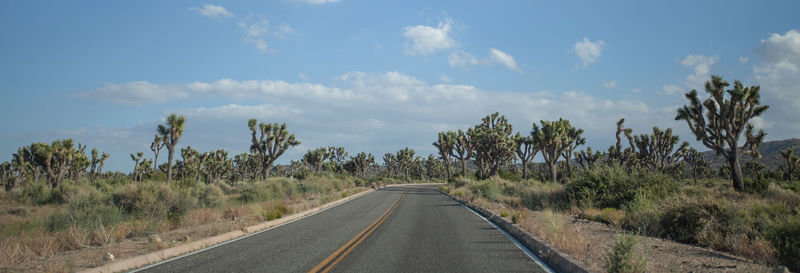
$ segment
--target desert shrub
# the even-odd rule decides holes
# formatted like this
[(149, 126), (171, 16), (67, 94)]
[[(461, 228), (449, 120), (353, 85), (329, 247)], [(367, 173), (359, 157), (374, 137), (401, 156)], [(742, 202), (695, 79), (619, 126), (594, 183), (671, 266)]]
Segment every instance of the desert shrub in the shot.
[(145, 183), (133, 183), (125, 185), (116, 190), (112, 194), (113, 203), (126, 213), (131, 215), (153, 219), (159, 219), (166, 218), (170, 220), (177, 221), (181, 219), (190, 209), (197, 207), (197, 199), (187, 190), (182, 190), (163, 183), (149, 182)]
[(659, 210), (655, 200), (651, 200), (644, 194), (639, 193), (635, 196), (633, 201), (630, 202), (624, 207), (625, 215), (621, 222), (621, 226), (626, 229), (634, 231), (641, 234), (646, 234), (654, 236), (660, 236), (662, 232), (660, 228), (660, 222), (663, 213)]
[(628, 172), (617, 164), (610, 164), (597, 167), (593, 169), (583, 169), (577, 172), (571, 183), (567, 184), (566, 190), (573, 203), (577, 202), (583, 206), (623, 208), (628, 203), (634, 200), (637, 194), (643, 194), (652, 199), (661, 199), (676, 191), (679, 184), (671, 177), (642, 170), (636, 170)]
[(287, 213), (289, 212), (289, 210), (286, 205), (282, 202), (278, 202), (270, 206), (266, 209), (266, 219), (268, 220), (272, 220), (276, 219), (281, 218)]
[[(51, 190), (49, 185), (47, 185), (45, 181), (39, 181), (29, 180), (23, 187), (18, 187), (14, 189), (16, 194), (16, 199), (21, 203), (25, 203), (35, 205), (40, 205), (45, 204), (49, 202), (51, 198)], [(18, 188), (22, 188), (21, 189), (17, 191)]]
[(559, 210), (568, 208), (570, 206), (569, 201), (569, 197), (566, 192), (563, 185), (558, 183), (544, 183), (532, 180), (526, 180), (519, 194), (523, 205), (528, 208), (534, 210), (539, 210), (547, 208), (555, 209)]
[(504, 180), (508, 181), (517, 182), (521, 181), (521, 177), (518, 175), (508, 170), (502, 169), (502, 168), (498, 170), (498, 176)]
[(759, 175), (756, 179), (746, 179), (744, 182), (746, 191), (749, 193), (762, 193), (769, 187), (770, 181), (769, 179), (764, 177), (763, 175)]
[(667, 210), (662, 217), (660, 224), (665, 236), (674, 240), (681, 242), (713, 247), (718, 248), (724, 245), (724, 240), (726, 236), (737, 233), (735, 229), (742, 226), (737, 220), (736, 214), (732, 209), (713, 203), (707, 203), (703, 204), (685, 204)]
[(792, 271), (800, 271), (800, 215), (793, 215), (773, 225), (769, 231), (768, 238), (778, 251), (778, 259), (780, 263), (788, 267)]
[(196, 197), (198, 202), (201, 207), (208, 207), (212, 208), (221, 206), (224, 200), (224, 196), (222, 191), (219, 187), (214, 184), (200, 184), (192, 189), (192, 195)]
[(473, 192), (480, 196), (482, 196), (490, 200), (494, 201), (498, 200), (499, 196), (502, 194), (503, 190), (499, 184), (493, 179), (488, 180), (484, 180), (473, 183), (469, 185), (469, 186)]
[(278, 198), (278, 194), (274, 192), (274, 186), (264, 182), (259, 181), (259, 182), (246, 183), (238, 184), (240, 187), (239, 191), (241, 194), (239, 198), (242, 201), (246, 203), (252, 202), (263, 201), (267, 201), (273, 199)]
[(646, 272), (646, 258), (642, 255), (636, 255), (635, 247), (638, 241), (634, 235), (620, 235), (616, 243), (606, 258), (606, 262), (605, 267), (609, 273), (623, 273)]

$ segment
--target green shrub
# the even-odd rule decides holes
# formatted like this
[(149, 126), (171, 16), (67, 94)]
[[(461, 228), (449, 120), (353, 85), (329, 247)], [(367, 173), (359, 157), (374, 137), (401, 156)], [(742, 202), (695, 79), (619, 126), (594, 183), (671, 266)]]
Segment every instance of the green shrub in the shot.
[(502, 212), (501, 212), (500, 216), (503, 217), (507, 217), (510, 215), (506, 212), (504, 211)]
[(290, 211), (289, 210), (284, 203), (280, 202), (279, 202), (271, 206), (267, 211), (267, 220), (272, 220), (280, 218), (282, 218), (284, 214), (285, 214)]
[(784, 221), (780, 221), (773, 225), (769, 231), (768, 238), (778, 251), (778, 258), (781, 264), (786, 265), (792, 272), (800, 272), (800, 215), (794, 215), (786, 218)]
[(133, 183), (125, 185), (116, 190), (112, 194), (113, 203), (117, 206), (124, 212), (135, 216), (153, 219), (159, 219), (166, 218), (173, 221), (179, 221), (191, 209), (196, 208), (198, 203), (197, 198), (193, 196), (188, 189), (175, 188), (163, 183), (151, 182), (144, 183)]
[(569, 208), (570, 206), (570, 200), (562, 184), (556, 183), (543, 183), (538, 181), (526, 180), (523, 187), (520, 191), (519, 195), (524, 206), (532, 210), (541, 210), (547, 208), (557, 209), (557, 210)]
[(770, 181), (770, 180), (766, 178), (762, 175), (759, 175), (755, 180), (747, 179), (744, 182), (746, 191), (749, 193), (762, 193), (769, 187)]
[(224, 202), (224, 198), (223, 191), (219, 187), (214, 184), (201, 184), (194, 188), (192, 195), (196, 197), (200, 206), (212, 208), (221, 206)]
[(490, 200), (495, 201), (499, 198), (503, 191), (500, 185), (493, 179), (488, 180), (484, 180), (480, 181), (474, 183), (469, 186), (473, 192)]
[(44, 181), (37, 181), (29, 180), (22, 188), (18, 194), (16, 199), (20, 202), (35, 205), (40, 205), (45, 204), (49, 202), (51, 198), (51, 189), (49, 185)]
[(267, 201), (276, 198), (277, 193), (274, 192), (272, 187), (268, 184), (260, 181), (258, 182), (247, 183), (237, 184), (242, 187), (238, 190), (241, 194), (239, 198), (242, 201), (246, 203), (252, 202)]
[(623, 273), (646, 272), (646, 257), (642, 255), (640, 256), (635, 255), (635, 248), (638, 241), (634, 235), (619, 235), (617, 242), (606, 258), (606, 262), (605, 267), (609, 273)]
[(726, 236), (742, 224), (736, 224), (736, 217), (735, 213), (732, 209), (712, 203), (710, 204), (686, 204), (667, 210), (662, 217), (660, 224), (665, 236), (674, 240), (681, 242), (713, 247), (718, 248), (724, 245), (723, 241)]
[(643, 194), (654, 200), (661, 199), (675, 192), (679, 185), (673, 178), (666, 175), (653, 173), (645, 170), (634, 170), (629, 173), (623, 168), (616, 164), (597, 166), (593, 169), (583, 169), (577, 172), (571, 183), (567, 183), (567, 192), (571, 200), (583, 206), (602, 207), (611, 207), (620, 209), (633, 200), (639, 194)]

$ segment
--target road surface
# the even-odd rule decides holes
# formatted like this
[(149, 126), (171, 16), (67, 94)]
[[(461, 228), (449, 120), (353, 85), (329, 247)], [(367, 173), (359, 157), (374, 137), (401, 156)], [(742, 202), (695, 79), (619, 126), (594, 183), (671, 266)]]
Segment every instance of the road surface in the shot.
[(140, 272), (424, 272), (546, 272), (510, 239), (488, 222), (453, 200), (439, 193), (434, 185), (415, 185), (383, 188), (312, 216), (230, 243), (149, 267), (143, 268)]

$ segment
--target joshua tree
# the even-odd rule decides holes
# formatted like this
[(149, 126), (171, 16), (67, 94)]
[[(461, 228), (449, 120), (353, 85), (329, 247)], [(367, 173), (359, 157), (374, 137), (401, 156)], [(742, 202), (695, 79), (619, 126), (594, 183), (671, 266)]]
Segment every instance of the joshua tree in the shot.
[(591, 147), (587, 147), (587, 149), (578, 152), (575, 156), (576, 160), (580, 164), (582, 168), (593, 169), (597, 161), (601, 159), (603, 155), (598, 151), (593, 152)]
[(139, 171), (139, 162), (142, 158), (143, 154), (142, 152), (138, 152), (136, 155), (132, 154), (130, 154), (131, 159), (136, 162), (135, 163), (134, 169), (132, 174), (134, 178), (134, 180), (138, 180), (137, 179)]
[(569, 134), (572, 128), (568, 120), (560, 118), (558, 121), (548, 121), (540, 120), (541, 128), (534, 122), (531, 135), (538, 146), (550, 171), (550, 177), (553, 182), (557, 181), (558, 160), (565, 151), (569, 148), (571, 140)]
[(580, 129), (572, 127), (569, 130), (567, 134), (568, 141), (567, 143), (568, 147), (563, 151), (562, 155), (565, 161), (567, 173), (567, 177), (571, 177), (572, 174), (571, 169), (571, 162), (574, 152), (577, 147), (586, 143), (586, 139), (581, 136), (584, 131)]
[(749, 175), (752, 181), (756, 181), (761, 174), (762, 172), (766, 167), (765, 165), (755, 160), (749, 160), (751, 161), (746, 162), (743, 167), (742, 169), (743, 173)]
[(523, 179), (527, 178), (527, 169), (528, 164), (533, 157), (538, 153), (538, 148), (532, 136), (522, 136), (519, 132), (514, 136), (515, 148), (515, 154), (520, 160), (522, 164), (522, 177)]
[(372, 154), (368, 154), (364, 152), (362, 152), (351, 158), (351, 160), (356, 170), (357, 175), (358, 175), (362, 178), (366, 176), (366, 173), (369, 167), (375, 162), (375, 158)]
[(512, 126), (505, 117), (496, 112), (483, 118), (482, 123), (475, 126), (474, 133), (472, 139), (475, 152), (475, 156), (482, 178), (496, 175), (501, 165), (511, 159), (514, 155), (514, 141), (512, 135)]
[(684, 156), (684, 161), (692, 166), (692, 174), (693, 180), (696, 185), (697, 181), (697, 176), (703, 174), (710, 165), (704, 158), (703, 153), (698, 152), (695, 148), (688, 148)]
[(172, 177), (173, 169), (172, 163), (174, 158), (174, 154), (175, 148), (183, 132), (185, 123), (185, 116), (177, 116), (176, 114), (172, 114), (167, 118), (167, 122), (164, 124), (159, 124), (157, 130), (159, 134), (161, 134), (165, 146), (167, 147), (168, 151), (167, 181), (171, 181)]
[(684, 141), (675, 149), (680, 140), (678, 136), (672, 134), (671, 127), (663, 131), (657, 127), (653, 127), (653, 133), (650, 135), (646, 134), (638, 135), (633, 137), (634, 149), (641, 163), (653, 171), (664, 173), (674, 173), (682, 168), (681, 161), (685, 154), (689, 144)]
[(391, 177), (393, 174), (393, 169), (397, 163), (397, 159), (393, 153), (386, 153), (383, 158), (385, 166), (386, 166), (387, 170), (387, 176)]
[(102, 172), (104, 165), (105, 160), (109, 158), (111, 156), (103, 151), (101, 158), (100, 156), (97, 172), (96, 174), (102, 176)]
[(465, 177), (467, 176), (467, 163), (470, 159), (474, 153), (474, 149), (472, 137), (474, 134), (473, 129), (469, 129), (466, 133), (459, 129), (456, 136), (454, 148), (451, 153), (452, 156), (460, 161), (462, 169), (462, 176)]
[(151, 143), (150, 150), (154, 152), (153, 167), (154, 171), (157, 166), (157, 160), (161, 149), (165, 146), (166, 142), (164, 140), (159, 134), (155, 134), (153, 142)]
[(437, 149), (444, 163), (446, 174), (448, 179), (452, 176), (450, 162), (450, 155), (452, 154), (456, 144), (457, 133), (452, 131), (445, 132), (440, 132), (438, 135), (438, 139), (433, 144)]
[(779, 151), (781, 155), (784, 159), (786, 164), (785, 166), (786, 176), (788, 176), (789, 182), (793, 182), (794, 173), (800, 166), (800, 158), (794, 153), (795, 149), (794, 147), (791, 147), (786, 150)]
[(344, 147), (340, 147), (329, 146), (327, 149), (327, 157), (328, 163), (324, 165), (325, 170), (328, 171), (340, 172), (343, 168), (342, 167), (348, 157), (348, 153), (346, 152)]
[(415, 162), (414, 159), (414, 155), (415, 153), (413, 149), (407, 147), (398, 151), (396, 157), (397, 161), (397, 165), (404, 171), (406, 181), (409, 181), (409, 170), (413, 167)]
[[(760, 157), (758, 149), (765, 135), (762, 129), (755, 134), (753, 125), (749, 123), (750, 119), (759, 116), (768, 109), (768, 105), (760, 105), (759, 86), (744, 87), (741, 82), (735, 80), (733, 89), (724, 90), (730, 84), (718, 76), (712, 76), (710, 81), (705, 82), (705, 88), (710, 97), (701, 103), (696, 90), (691, 91), (685, 95), (691, 105), (685, 105), (677, 111), (676, 120), (685, 120), (698, 141), (702, 141), (705, 146), (713, 150), (719, 155), (723, 155), (731, 167), (731, 175), (734, 189), (741, 192), (745, 191), (740, 164), (740, 154), (752, 154), (756, 158)], [(746, 139), (743, 146), (738, 146), (739, 140), (744, 131)]]
[(304, 155), (302, 160), (311, 167), (314, 172), (318, 172), (321, 168), (325, 160), (329, 158), (330, 154), (328, 153), (328, 149), (323, 147), (324, 148), (319, 148), (312, 150), (308, 150), (306, 154)]
[[(263, 172), (265, 179), (269, 176), (269, 173), (275, 160), (280, 156), (290, 147), (299, 145), (300, 141), (295, 140), (294, 134), (289, 134), (285, 122), (279, 126), (279, 123), (269, 124), (261, 123), (256, 126), (258, 120), (254, 119), (250, 119), (247, 124), (252, 133), (251, 148), (251, 152), (258, 153), (262, 164)], [(260, 137), (258, 134), (260, 131)]]
[(76, 152), (74, 148), (72, 139), (67, 139), (65, 140), (56, 140), (50, 145), (43, 143), (33, 143), (30, 147), (33, 157), (33, 162), (43, 168), (46, 172), (50, 184), (54, 189), (61, 182), (65, 174), (68, 170), (68, 164), (72, 157), (75, 156)]

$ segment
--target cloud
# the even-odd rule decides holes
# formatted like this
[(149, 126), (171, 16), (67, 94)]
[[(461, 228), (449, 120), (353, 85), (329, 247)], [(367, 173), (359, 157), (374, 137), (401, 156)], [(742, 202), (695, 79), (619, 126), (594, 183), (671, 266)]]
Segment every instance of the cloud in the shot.
[(681, 87), (677, 85), (666, 85), (656, 93), (668, 95), (681, 94), (685, 92), (684, 88)]
[(605, 88), (616, 88), (617, 86), (617, 82), (616, 80), (612, 80), (612, 81), (602, 83)]
[(411, 55), (426, 55), (437, 51), (449, 49), (456, 47), (460, 44), (450, 36), (452, 18), (447, 18), (439, 23), (437, 27), (426, 26), (422, 25), (412, 26), (407, 26), (403, 34), (405, 38), (411, 41), (405, 43), (405, 53)]
[(767, 133), (778, 138), (796, 137), (800, 131), (800, 117), (797, 113), (797, 109), (800, 109), (800, 63), (800, 32), (791, 29), (784, 34), (771, 34), (769, 38), (761, 41), (754, 51), (761, 61), (760, 65), (754, 66), (753, 70), (756, 82), (761, 86), (762, 104), (766, 104), (771, 106), (764, 115), (764, 119), (769, 121), (764, 125), (768, 128)]
[(573, 47), (573, 50), (583, 62), (583, 68), (585, 68), (596, 61), (601, 55), (602, 49), (606, 44), (603, 40), (599, 40), (595, 42), (591, 42), (588, 38), (584, 37), (583, 41), (576, 42)]
[(230, 12), (223, 7), (207, 4), (201, 8), (193, 7), (189, 10), (193, 10), (205, 16), (216, 19), (220, 19), (224, 17), (234, 17), (233, 13)]
[[(112, 84), (79, 93), (81, 97), (101, 99), (121, 103), (129, 103), (138, 99), (140, 104), (193, 99), (217, 103), (200, 107), (177, 109), (164, 109), (163, 117), (174, 112), (187, 116), (187, 127), (180, 146), (190, 145), (201, 151), (213, 150), (221, 147), (234, 153), (247, 152), (249, 133), (246, 127), (247, 118), (255, 118), (265, 122), (285, 122), (305, 147), (291, 149), (280, 161), (286, 162), (300, 158), (305, 149), (330, 145), (343, 146), (352, 153), (364, 151), (379, 155), (409, 146), (421, 154), (436, 153), (430, 144), (438, 131), (464, 129), (478, 123), (483, 116), (498, 111), (510, 119), (516, 131), (526, 133), (530, 131), (531, 123), (563, 117), (586, 131), (586, 137), (595, 149), (603, 149), (613, 141), (614, 123), (621, 117), (628, 118), (630, 126), (638, 132), (643, 132), (654, 125), (677, 128), (682, 125), (665, 116), (674, 115), (674, 107), (653, 109), (641, 101), (601, 99), (580, 91), (566, 91), (559, 93), (544, 91), (510, 92), (483, 90), (474, 86), (448, 83), (431, 84), (401, 72), (370, 73), (355, 71), (340, 75), (329, 84), (259, 80), (240, 81), (229, 79), (207, 82), (157, 84), (146, 82)], [(158, 120), (125, 129), (101, 129), (107, 132), (118, 131), (125, 137), (106, 136), (104, 147), (112, 147), (126, 154), (132, 151), (147, 151)], [(110, 164), (128, 170), (129, 160), (113, 153), (115, 162)], [(92, 143), (98, 139), (89, 133), (75, 134), (77, 140)]]
[(440, 74), (439, 77), (440, 81), (445, 82), (443, 83), (448, 83), (452, 82), (452, 79), (446, 75), (444, 74)]
[(489, 48), (489, 58), (492, 62), (500, 64), (512, 70), (516, 71), (521, 72), (516, 63), (514, 59), (511, 55), (499, 50), (494, 48)]
[(459, 68), (466, 69), (471, 66), (477, 65), (480, 63), (479, 60), (469, 53), (464, 51), (457, 50), (452, 52), (448, 57), (448, 62), (451, 67), (455, 68)]
[(268, 34), (269, 30), (269, 20), (264, 18), (260, 18), (249, 22), (242, 21), (237, 24), (241, 29), (245, 31), (245, 43), (253, 43), (263, 54), (269, 51), (268, 45), (264, 37)]
[(749, 60), (749, 58), (747, 57), (739, 57), (739, 62), (742, 64), (746, 64)]
[(311, 4), (319, 5), (329, 3), (336, 3), (340, 1), (341, 0), (293, 0), (296, 2)]
[(278, 26), (278, 28), (273, 34), (276, 38), (280, 39), (284, 39), (289, 35), (293, 33), (294, 33), (294, 29), (288, 24), (287, 23), (283, 23)]
[(694, 73), (685, 77), (684, 84), (691, 89), (703, 90), (706, 81), (710, 80), (710, 70), (712, 65), (716, 64), (719, 60), (719, 56), (715, 56), (693, 55), (691, 54), (678, 62), (683, 65), (694, 68)]

